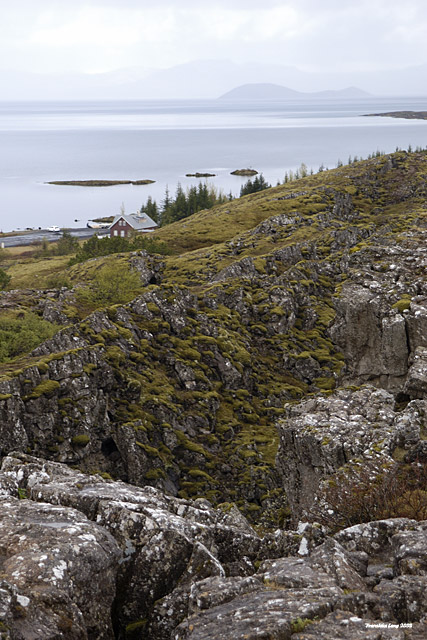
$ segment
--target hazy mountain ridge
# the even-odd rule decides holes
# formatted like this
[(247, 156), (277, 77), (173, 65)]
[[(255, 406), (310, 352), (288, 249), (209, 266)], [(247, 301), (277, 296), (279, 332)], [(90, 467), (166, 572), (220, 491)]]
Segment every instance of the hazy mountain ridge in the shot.
[(356, 86), (367, 92), (392, 95), (422, 95), (427, 93), (425, 79), (427, 75), (427, 65), (382, 71), (337, 73), (325, 72), (308, 72), (290, 66), (252, 62), (238, 63), (227, 60), (197, 60), (163, 69), (153, 69), (136, 66), (130, 69), (120, 69), (106, 73), (92, 74), (67, 73), (54, 75), (7, 71), (0, 72), (0, 100), (53, 99), (208, 99), (215, 98), (244, 84), (259, 83), (270, 83), (291, 87), (293, 91), (306, 92), (340, 91), (350, 86)]
[(355, 99), (371, 97), (371, 94), (356, 87), (350, 87), (340, 90), (329, 90), (318, 92), (302, 92), (294, 90), (284, 86), (271, 83), (249, 83), (237, 87), (219, 97), (222, 100), (306, 100), (329, 99)]

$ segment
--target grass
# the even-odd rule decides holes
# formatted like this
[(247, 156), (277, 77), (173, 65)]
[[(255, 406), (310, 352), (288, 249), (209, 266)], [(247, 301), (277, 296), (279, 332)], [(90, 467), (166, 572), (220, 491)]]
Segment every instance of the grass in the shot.
[(55, 275), (61, 273), (66, 269), (69, 258), (68, 256), (59, 256), (40, 258), (22, 258), (22, 253), (15, 254), (22, 259), (13, 260), (10, 265), (7, 272), (12, 278), (10, 288), (15, 289), (42, 289), (49, 286), (49, 280)]

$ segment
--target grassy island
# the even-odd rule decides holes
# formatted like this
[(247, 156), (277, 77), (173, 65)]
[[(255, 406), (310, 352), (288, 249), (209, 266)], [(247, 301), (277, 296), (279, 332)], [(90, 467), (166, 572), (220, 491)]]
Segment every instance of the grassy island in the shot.
[(59, 185), (73, 186), (94, 187), (100, 187), (122, 185), (132, 184), (137, 186), (151, 184), (155, 182), (154, 180), (145, 179), (143, 180), (82, 180), (60, 181), (50, 181), (46, 184)]

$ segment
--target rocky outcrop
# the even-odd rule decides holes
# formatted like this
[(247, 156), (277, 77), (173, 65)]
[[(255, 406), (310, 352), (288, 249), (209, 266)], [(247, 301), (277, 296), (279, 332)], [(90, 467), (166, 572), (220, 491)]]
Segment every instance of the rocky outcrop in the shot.
[[(209, 576), (246, 575), (255, 571), (254, 562), (296, 550), (299, 541), (295, 534), (282, 532), (261, 540), (237, 509), (230, 505), (223, 510), (214, 511), (207, 501), (190, 502), (169, 497), (150, 487), (142, 489), (77, 472), (57, 463), (51, 463), (23, 454), (15, 454), (4, 459), (0, 476), (2, 519), (0, 530), (0, 547), (7, 549), (3, 577), (8, 582), (9, 608), (4, 615), (5, 624), (12, 627), (17, 638), (23, 623), (15, 610), (18, 605), (25, 608), (24, 630), (40, 623), (40, 637), (53, 638), (56, 628), (67, 620), (71, 632), (63, 637), (72, 638), (89, 637), (112, 638), (111, 606), (114, 595), (113, 622), (118, 637), (124, 637), (124, 628), (144, 619), (145, 638), (169, 638), (172, 629), (186, 616), (192, 584)], [(88, 575), (96, 566), (103, 580), (97, 581)]]
[[(427, 407), (426, 400), (413, 400), (402, 410), (395, 410), (395, 397), (386, 391), (367, 386), (358, 390), (341, 389), (328, 396), (319, 396), (296, 405), (286, 407), (286, 417), (278, 422), (280, 443), (277, 458), (277, 464), (295, 521), (311, 510), (322, 491), (324, 481), (339, 482), (339, 474), (355, 466), (369, 468), (373, 480), (384, 468), (393, 464), (393, 456), (398, 449), (400, 460), (406, 454), (409, 459), (417, 456), (425, 431), (425, 414)], [(325, 512), (329, 506), (324, 505)]]
[[(422, 621), (427, 613), (425, 598), (427, 557), (426, 536), (427, 524), (401, 519), (373, 522), (344, 530), (331, 539), (319, 527), (301, 526), (299, 532), (283, 531), (260, 538), (235, 508), (214, 510), (206, 500), (187, 501), (169, 497), (152, 488), (139, 488), (80, 473), (60, 464), (47, 462), (24, 454), (14, 454), (4, 459), (0, 476), (2, 579), (0, 586), (1, 631), (11, 640), (25, 638), (148, 638), (152, 640), (248, 640), (256, 640), (268, 637), (331, 638), (337, 629), (351, 629), (351, 638), (375, 637), (370, 631), (381, 625), (400, 630), (405, 628), (406, 638), (422, 638)], [(100, 580), (93, 579), (95, 567)]]
[[(413, 237), (409, 236), (406, 241), (393, 247), (378, 245), (356, 253), (350, 258), (347, 267), (351, 276), (343, 286), (335, 300), (336, 316), (329, 330), (332, 341), (343, 351), (346, 364), (343, 374), (343, 381), (354, 384), (369, 382), (387, 389), (394, 393), (403, 392), (414, 398), (420, 398), (419, 382), (406, 384), (408, 378), (418, 378), (421, 372), (415, 372), (421, 365), (419, 352), (414, 364), (416, 350), (427, 346), (427, 292), (425, 278), (426, 253), (425, 248), (425, 231), (421, 229)], [(415, 370), (410, 372), (415, 363)]]

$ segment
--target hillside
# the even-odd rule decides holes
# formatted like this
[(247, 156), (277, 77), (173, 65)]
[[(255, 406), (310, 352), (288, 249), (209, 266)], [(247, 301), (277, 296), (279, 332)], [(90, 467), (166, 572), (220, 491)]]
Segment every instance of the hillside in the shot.
[[(0, 438), (3, 461), (0, 486), (12, 523), (14, 499), (29, 534), (39, 538), (33, 501), (43, 502), (45, 521), (57, 517), (68, 523), (60, 543), (68, 563), (79, 556), (74, 603), (84, 618), (79, 618), (67, 600), (60, 615), (70, 621), (67, 638), (86, 637), (71, 629), (94, 627), (93, 637), (208, 640), (221, 637), (255, 639), (268, 637), (333, 638), (342, 610), (372, 620), (410, 621), (421, 639), (426, 556), (425, 539), (426, 501), (427, 373), (427, 151), (394, 153), (326, 171), (232, 201), (164, 227), (152, 234), (170, 248), (171, 256), (140, 251), (94, 259), (69, 267), (63, 258), (32, 258), (21, 262), (1, 260), (11, 277), (10, 290), (0, 293), (0, 308), (15, 330), (29, 318), (19, 358), (4, 357), (0, 367)], [(20, 622), (11, 604), (5, 619), (16, 634), (43, 610), (45, 628), (58, 629), (58, 600), (41, 597), (30, 578), (19, 587), (34, 606)], [(85, 561), (104, 563), (107, 580), (89, 595), (84, 581)], [(94, 539), (88, 551), (70, 551), (67, 530), (73, 525)], [(348, 637), (369, 638), (364, 625)], [(17, 585), (12, 563), (10, 559), (9, 583)], [(107, 615), (103, 602), (113, 603), (111, 622)], [(251, 616), (254, 610), (263, 622), (259, 630)], [(37, 346), (29, 341), (29, 333), (41, 336)], [(376, 557), (382, 544), (385, 558)]]

